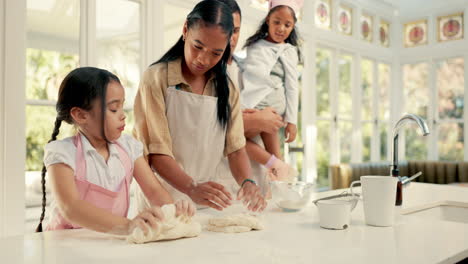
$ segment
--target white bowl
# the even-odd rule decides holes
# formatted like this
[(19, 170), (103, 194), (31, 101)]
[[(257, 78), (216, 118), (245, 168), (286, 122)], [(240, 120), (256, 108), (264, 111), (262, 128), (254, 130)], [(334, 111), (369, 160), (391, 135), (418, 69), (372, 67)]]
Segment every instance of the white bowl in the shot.
[(326, 197), (313, 201), (318, 208), (319, 212), (320, 222), (320, 227), (327, 229), (332, 229), (336, 230), (345, 229), (350, 225), (350, 215), (351, 211), (355, 208), (359, 199), (359, 195), (351, 195), (344, 193), (345, 194), (334, 195)]
[(313, 183), (299, 182), (292, 183), (281, 181), (271, 181), (272, 198), (276, 205), (284, 211), (289, 212), (293, 212), (298, 211), (307, 206), (311, 199), (313, 193), (315, 189)]
[(339, 230), (340, 229), (346, 229), (350, 224), (351, 202), (347, 201), (339, 200), (321, 200), (316, 203), (319, 210), (320, 224), (322, 228)]

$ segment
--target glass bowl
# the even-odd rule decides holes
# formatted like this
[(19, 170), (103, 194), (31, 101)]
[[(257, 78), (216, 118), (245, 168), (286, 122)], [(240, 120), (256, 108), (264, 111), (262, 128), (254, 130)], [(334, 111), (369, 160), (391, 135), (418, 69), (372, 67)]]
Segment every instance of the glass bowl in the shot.
[(270, 182), (272, 194), (272, 199), (277, 206), (286, 212), (293, 212), (298, 211), (307, 206), (311, 199), (312, 195), (315, 191), (314, 184), (299, 181), (297, 182), (274, 181)]

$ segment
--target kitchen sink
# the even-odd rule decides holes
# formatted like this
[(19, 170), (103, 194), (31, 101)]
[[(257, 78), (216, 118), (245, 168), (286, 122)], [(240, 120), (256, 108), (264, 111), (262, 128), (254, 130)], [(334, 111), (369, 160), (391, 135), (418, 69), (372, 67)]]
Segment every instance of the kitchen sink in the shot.
[(420, 217), (426, 219), (430, 219), (463, 223), (468, 223), (468, 203), (451, 201), (442, 201), (438, 202), (415, 207), (404, 209), (401, 212), (402, 215), (414, 217)]

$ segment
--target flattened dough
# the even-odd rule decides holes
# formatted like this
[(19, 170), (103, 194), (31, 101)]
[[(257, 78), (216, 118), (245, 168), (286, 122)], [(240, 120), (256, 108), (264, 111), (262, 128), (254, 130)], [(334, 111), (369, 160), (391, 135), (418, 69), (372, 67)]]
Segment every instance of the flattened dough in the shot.
[(208, 231), (230, 233), (234, 233), (247, 232), (253, 230), (260, 230), (264, 229), (264, 225), (259, 218), (246, 214), (237, 214), (208, 219), (208, 224), (206, 228)]
[(164, 221), (158, 225), (157, 229), (150, 229), (147, 235), (145, 237), (143, 230), (139, 228), (135, 228), (131, 234), (127, 238), (127, 242), (132, 243), (143, 243), (162, 240), (170, 240), (185, 237), (194, 237), (198, 236), (201, 232), (201, 225), (197, 222), (192, 221), (191, 217), (183, 216), (175, 217), (176, 211), (174, 203), (169, 205), (165, 205), (161, 208), (164, 215)]
[(231, 233), (238, 233), (247, 232), (253, 230), (249, 227), (245, 226), (227, 226), (221, 227), (210, 225), (209, 224), (206, 228), (206, 230), (214, 232)]

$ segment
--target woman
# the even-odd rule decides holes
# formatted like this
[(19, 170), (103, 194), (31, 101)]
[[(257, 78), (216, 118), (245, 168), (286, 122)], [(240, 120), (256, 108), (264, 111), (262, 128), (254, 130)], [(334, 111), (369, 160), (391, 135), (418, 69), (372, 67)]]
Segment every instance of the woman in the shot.
[[(143, 142), (146, 156), (151, 166), (163, 179), (163, 183), (175, 197), (188, 197), (197, 204), (208, 206), (220, 210), (232, 204), (232, 195), (220, 184), (216, 183), (223, 154), (227, 155), (232, 173), (236, 181), (241, 186), (236, 198), (242, 200), (251, 211), (264, 210), (266, 203), (255, 181), (250, 178), (250, 168), (245, 148), (242, 118), (239, 102), (239, 93), (228, 79), (226, 72), (226, 64), (230, 55), (229, 41), (233, 30), (233, 22), (230, 8), (217, 0), (206, 0), (198, 3), (188, 16), (183, 28), (183, 33), (176, 44), (159, 60), (151, 65), (144, 73), (135, 101), (135, 136)], [(143, 196), (138, 195), (140, 209), (149, 206)]]

